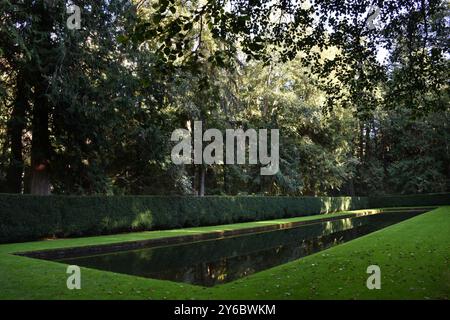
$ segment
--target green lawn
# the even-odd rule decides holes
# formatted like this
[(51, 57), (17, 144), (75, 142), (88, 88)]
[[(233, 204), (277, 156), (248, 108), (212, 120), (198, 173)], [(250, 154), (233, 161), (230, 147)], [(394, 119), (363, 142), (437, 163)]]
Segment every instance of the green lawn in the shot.
[[(66, 265), (59, 263), (11, 255), (12, 252), (17, 252), (110, 243), (233, 229), (254, 226), (314, 219), (322, 216), (307, 217), (221, 226), (135, 233), (107, 236), (0, 245), (0, 299), (267, 299), (449, 299), (450, 292), (450, 205), (432, 211), (349, 242), (301, 259), (222, 285), (209, 288), (158, 280), (148, 279), (85, 268), (81, 268), (82, 272), (82, 289), (70, 291), (66, 287)], [(382, 290), (370, 290), (366, 289), (367, 267), (374, 264), (380, 266), (382, 275)]]

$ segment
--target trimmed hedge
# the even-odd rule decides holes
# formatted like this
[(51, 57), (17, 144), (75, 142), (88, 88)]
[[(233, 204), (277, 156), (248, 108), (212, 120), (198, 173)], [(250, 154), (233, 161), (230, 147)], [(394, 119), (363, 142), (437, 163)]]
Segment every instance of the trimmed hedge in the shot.
[(20, 195), (0, 194), (0, 243), (25, 241), (53, 237), (83, 236), (158, 229), (170, 229), (186, 227), (216, 225), (252, 221), (311, 215), (346, 210), (351, 210), (367, 208), (369, 199), (362, 197), (266, 197), (260, 196), (238, 197), (172, 197), (150, 196), (125, 196), (121, 197), (93, 196), (84, 197), (72, 196), (55, 196), (43, 197), (27, 195)]
[(50, 237), (62, 237), (96, 235), (135, 231), (214, 225), (312, 215), (337, 211), (399, 206), (450, 205), (450, 194), (418, 195), (412, 196), (366, 197), (265, 197), (261, 196), (233, 197), (172, 197), (150, 196), (125, 196), (121, 197), (93, 196), (86, 197), (70, 196), (57, 196), (41, 197), (37, 196), (0, 194), (0, 243), (34, 240)]
[(450, 193), (440, 193), (436, 194), (421, 194), (415, 195), (393, 196), (381, 196), (369, 197), (369, 206), (372, 208), (395, 207), (402, 207), (425, 206), (429, 206), (450, 205)]

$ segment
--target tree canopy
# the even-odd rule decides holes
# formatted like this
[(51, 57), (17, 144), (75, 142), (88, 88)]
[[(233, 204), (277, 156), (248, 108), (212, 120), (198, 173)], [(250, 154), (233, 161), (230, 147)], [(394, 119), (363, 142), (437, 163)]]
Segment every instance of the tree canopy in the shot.
[[(449, 6), (446, 1), (432, 0), (316, 1), (210, 0), (194, 1), (172, 0), (135, 1), (127, 0), (70, 1), (26, 0), (13, 1), (0, 0), (0, 192), (46, 194), (231, 194), (320, 195), (441, 192), (449, 190), (450, 165), (449, 158)], [(190, 129), (194, 121), (203, 121), (204, 127), (220, 129), (280, 128), (280, 170), (277, 175), (262, 177), (256, 165), (174, 165), (170, 159), (171, 133), (178, 128)], [(79, 6), (81, 14), (81, 28), (71, 30), (67, 25), (69, 4)]]

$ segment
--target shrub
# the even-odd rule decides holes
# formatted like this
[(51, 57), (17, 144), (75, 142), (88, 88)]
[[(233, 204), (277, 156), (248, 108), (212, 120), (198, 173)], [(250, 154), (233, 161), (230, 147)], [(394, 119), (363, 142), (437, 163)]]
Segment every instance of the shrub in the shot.
[(429, 206), (450, 205), (450, 193), (438, 193), (436, 194), (422, 194), (412, 195), (390, 196), (383, 196), (369, 197), (369, 206), (372, 208), (395, 207), (402, 207), (425, 206)]
[(98, 235), (123, 232), (214, 225), (261, 220), (302, 216), (346, 210), (366, 208), (369, 200), (363, 197), (265, 197), (259, 196), (225, 197), (218, 196), (208, 197), (173, 197), (151, 196), (90, 196), (86, 197), (70, 196), (57, 196), (43, 197), (27, 195), (20, 195), (0, 194), (0, 243), (33, 240), (49, 237), (60, 237)]
[(0, 243), (33, 240), (49, 237), (62, 237), (96, 235), (135, 231), (214, 225), (272, 219), (305, 216), (347, 210), (387, 207), (438, 205), (450, 204), (450, 194), (375, 197), (288, 197), (241, 196), (181, 197), (146, 196), (90, 196), (86, 197), (72, 196), (54, 196), (44, 197), (25, 195), (0, 194)]

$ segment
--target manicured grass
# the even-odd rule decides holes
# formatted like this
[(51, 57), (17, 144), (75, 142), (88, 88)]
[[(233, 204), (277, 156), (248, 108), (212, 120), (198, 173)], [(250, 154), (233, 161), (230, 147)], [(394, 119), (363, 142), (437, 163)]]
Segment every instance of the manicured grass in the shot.
[[(70, 291), (66, 287), (66, 265), (59, 263), (10, 255), (14, 252), (110, 243), (173, 236), (270, 224), (315, 219), (319, 216), (250, 223), (222, 226), (136, 233), (108, 236), (0, 245), (0, 299), (267, 299), (448, 299), (450, 295), (450, 207), (443, 207), (349, 242), (301, 259), (219, 286), (208, 288), (166, 281), (142, 278), (85, 268), (81, 268), (82, 272), (82, 289)], [(367, 277), (366, 270), (368, 265), (380, 265), (382, 276), (382, 290), (368, 290), (366, 286)]]

